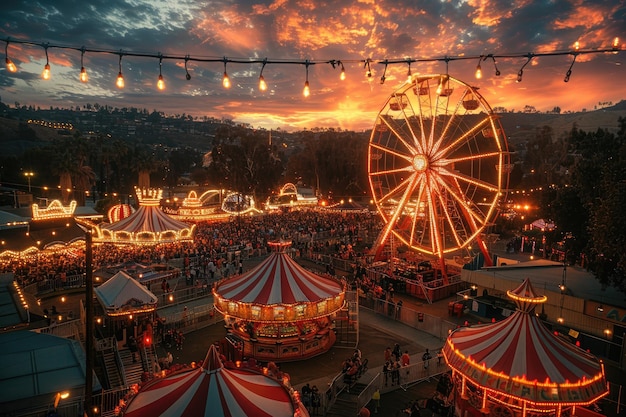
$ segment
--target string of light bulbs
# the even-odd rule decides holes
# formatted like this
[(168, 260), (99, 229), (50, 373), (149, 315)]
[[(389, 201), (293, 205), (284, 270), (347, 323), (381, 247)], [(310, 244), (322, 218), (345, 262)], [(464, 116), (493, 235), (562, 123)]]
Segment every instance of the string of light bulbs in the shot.
[(621, 46), (619, 38), (615, 36), (610, 47), (581, 49), (579, 42), (575, 43), (573, 49), (543, 52), (514, 53), (447, 56), (437, 57), (387, 59), (339, 59), (303, 60), (256, 58), (200, 57), (193, 57), (188, 54), (184, 55), (167, 55), (160, 53), (143, 53), (124, 50), (116, 50), (94, 47), (60, 45), (8, 37), (4, 39), (5, 45), (5, 62), (7, 71), (13, 73), (17, 72), (18, 68), (9, 56), (9, 43), (22, 44), (44, 48), (46, 61), (42, 75), (43, 80), (49, 80), (51, 76), (51, 70), (48, 53), (49, 49), (70, 50), (81, 52), (81, 67), (79, 75), (79, 80), (84, 83), (88, 82), (88, 75), (84, 65), (84, 53), (97, 54), (110, 54), (119, 56), (118, 66), (119, 70), (115, 85), (120, 89), (126, 87), (122, 70), (122, 57), (156, 58), (159, 63), (159, 73), (156, 85), (158, 90), (165, 90), (165, 82), (162, 72), (162, 60), (184, 61), (185, 76), (187, 80), (192, 80), (188, 68), (188, 62), (209, 63), (223, 62), (224, 70), (222, 80), (223, 87), (227, 89), (231, 87), (231, 81), (227, 71), (227, 64), (261, 64), (257, 88), (261, 91), (266, 91), (267, 87), (263, 74), (266, 65), (303, 65), (305, 69), (305, 81), (303, 91), (305, 98), (310, 95), (309, 66), (321, 64), (329, 65), (334, 69), (340, 68), (340, 80), (346, 80), (345, 64), (362, 64), (367, 78), (373, 77), (372, 64), (384, 65), (380, 81), (381, 85), (385, 83), (388, 66), (393, 65), (408, 65), (407, 78), (410, 83), (412, 72), (411, 63), (444, 62), (448, 74), (448, 64), (453, 61), (466, 60), (477, 60), (475, 75), (477, 79), (483, 78), (483, 70), (481, 64), (491, 60), (493, 64), (495, 76), (500, 76), (501, 72), (497, 65), (497, 59), (506, 59), (525, 58), (526, 60), (517, 73), (517, 82), (522, 82), (524, 68), (535, 58), (542, 57), (564, 56), (569, 55), (573, 57), (571, 64), (565, 74), (564, 82), (568, 82), (572, 74), (572, 68), (578, 56), (586, 54), (617, 53), (624, 50)]

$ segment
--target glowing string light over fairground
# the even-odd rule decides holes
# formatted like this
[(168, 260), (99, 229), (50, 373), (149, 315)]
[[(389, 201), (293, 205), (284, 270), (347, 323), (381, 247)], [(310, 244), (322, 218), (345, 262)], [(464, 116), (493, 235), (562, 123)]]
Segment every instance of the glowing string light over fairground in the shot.
[(472, 242), (476, 242), (490, 262), (481, 234), (494, 218), (500, 201), (507, 187), (510, 168), (507, 141), (497, 116), (475, 88), (446, 74), (410, 76), (408, 81), (391, 95), (378, 115), (369, 141), (368, 162), (369, 181), (374, 202), (385, 224), (376, 245), (378, 255), (390, 236), (413, 250), (439, 258), (444, 272), (443, 257), (447, 254), (469, 246)]

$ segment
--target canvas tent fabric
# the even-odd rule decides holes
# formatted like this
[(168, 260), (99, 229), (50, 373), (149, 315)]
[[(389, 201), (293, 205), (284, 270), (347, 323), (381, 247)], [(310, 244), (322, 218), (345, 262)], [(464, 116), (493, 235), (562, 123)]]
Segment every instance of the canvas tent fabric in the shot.
[(145, 243), (149, 242), (158, 243), (183, 240), (192, 240), (195, 225), (189, 225), (173, 218), (164, 213), (159, 207), (152, 205), (141, 205), (137, 210), (129, 216), (117, 222), (108, 224), (104, 224), (99, 227), (100, 232), (97, 240), (105, 242), (123, 242), (127, 243), (138, 242)]
[(344, 291), (339, 282), (316, 274), (301, 267), (286, 252), (273, 252), (266, 260), (249, 272), (221, 282), (217, 285), (215, 291), (221, 297), (227, 300), (260, 305), (288, 305), (317, 302), (321, 300), (335, 297)]
[(538, 296), (527, 278), (517, 289), (507, 292), (517, 305), (517, 310), (506, 319), (496, 323), (458, 328), (451, 333), (443, 349), (443, 353), (449, 365), (478, 386), (484, 387), (495, 393), (500, 392), (526, 399), (535, 404), (550, 404), (555, 402), (555, 394), (562, 403), (581, 404), (588, 403), (607, 394), (608, 388), (602, 366), (596, 357), (557, 336), (545, 327), (534, 312), (535, 306), (545, 300), (545, 296)]
[(120, 271), (107, 281), (94, 289), (94, 291), (101, 305), (107, 313), (131, 313), (135, 308), (144, 311), (148, 308), (156, 308), (158, 298), (151, 292), (124, 271)]
[(184, 417), (228, 417), (232, 416), (247, 417), (293, 417), (296, 413), (303, 417), (308, 417), (308, 413), (301, 403), (292, 397), (288, 388), (278, 381), (260, 372), (245, 368), (225, 368), (214, 345), (210, 346), (202, 367), (173, 374), (164, 378), (154, 380), (142, 388), (136, 396), (131, 399), (124, 413), (124, 417), (132, 417), (166, 415)]

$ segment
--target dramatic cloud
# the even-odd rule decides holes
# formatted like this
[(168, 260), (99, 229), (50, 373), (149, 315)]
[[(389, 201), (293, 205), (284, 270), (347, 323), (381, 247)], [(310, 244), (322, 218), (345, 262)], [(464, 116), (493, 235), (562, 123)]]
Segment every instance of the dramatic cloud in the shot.
[[(167, 113), (229, 118), (259, 127), (293, 129), (324, 127), (361, 130), (371, 128), (376, 115), (392, 92), (405, 81), (409, 66), (402, 60), (419, 59), (410, 65), (413, 73), (448, 73), (477, 87), (490, 105), (521, 111), (527, 104), (543, 111), (559, 106), (563, 111), (591, 109), (600, 102), (618, 102), (626, 97), (626, 83), (614, 82), (625, 78), (626, 67), (621, 64), (625, 52), (578, 55), (568, 84), (562, 80), (574, 56), (535, 57), (524, 69), (523, 82), (516, 83), (517, 73), (526, 60), (521, 54), (571, 51), (577, 40), (582, 48), (608, 48), (616, 36), (626, 42), (626, 7), (623, 2), (570, 0), (535, 1), (453, 0), (418, 2), (411, 0), (274, 0), (215, 1), (173, 0), (22, 1), (16, 0), (0, 4), (0, 40), (31, 41), (35, 44), (9, 42), (8, 55), (20, 68), (14, 75), (0, 68), (0, 98), (6, 103), (67, 107), (94, 103), (161, 110)], [(519, 56), (515, 58), (498, 58), (497, 65), (502, 75), (496, 78), (492, 60), (482, 61), (483, 79), (473, 79), (478, 60), (457, 59), (444, 63), (444, 57), (476, 57), (489, 54)], [(342, 61), (348, 79), (340, 81), (340, 66), (318, 62), (307, 67), (312, 96), (303, 99), (302, 92), (307, 71), (304, 61)], [(88, 84), (78, 82), (82, 46), (107, 53), (85, 53), (83, 60), (90, 77)], [(47, 48), (53, 79), (44, 82), (39, 76), (46, 61), (44, 44), (71, 48)], [(266, 59), (285, 64), (268, 63), (262, 70), (269, 89), (260, 93), (258, 83), (262, 64), (247, 61)], [(127, 87), (120, 91), (114, 84), (121, 65)], [(226, 69), (233, 85), (229, 90), (222, 89), (221, 78)], [(160, 92), (155, 87), (160, 68), (166, 83), (165, 91)], [(387, 67), (384, 84), (380, 84), (384, 60), (402, 61)], [(191, 79), (187, 81), (184, 57), (193, 57), (186, 64)], [(373, 77), (365, 77), (368, 57)], [(180, 59), (164, 59), (159, 67), (159, 54)]]

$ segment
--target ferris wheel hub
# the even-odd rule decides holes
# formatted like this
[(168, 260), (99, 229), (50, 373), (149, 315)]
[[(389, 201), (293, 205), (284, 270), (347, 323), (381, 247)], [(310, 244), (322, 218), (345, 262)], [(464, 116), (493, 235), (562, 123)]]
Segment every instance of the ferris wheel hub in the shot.
[(428, 167), (428, 160), (426, 156), (422, 154), (418, 154), (413, 157), (412, 165), (414, 170), (419, 173), (426, 171)]

